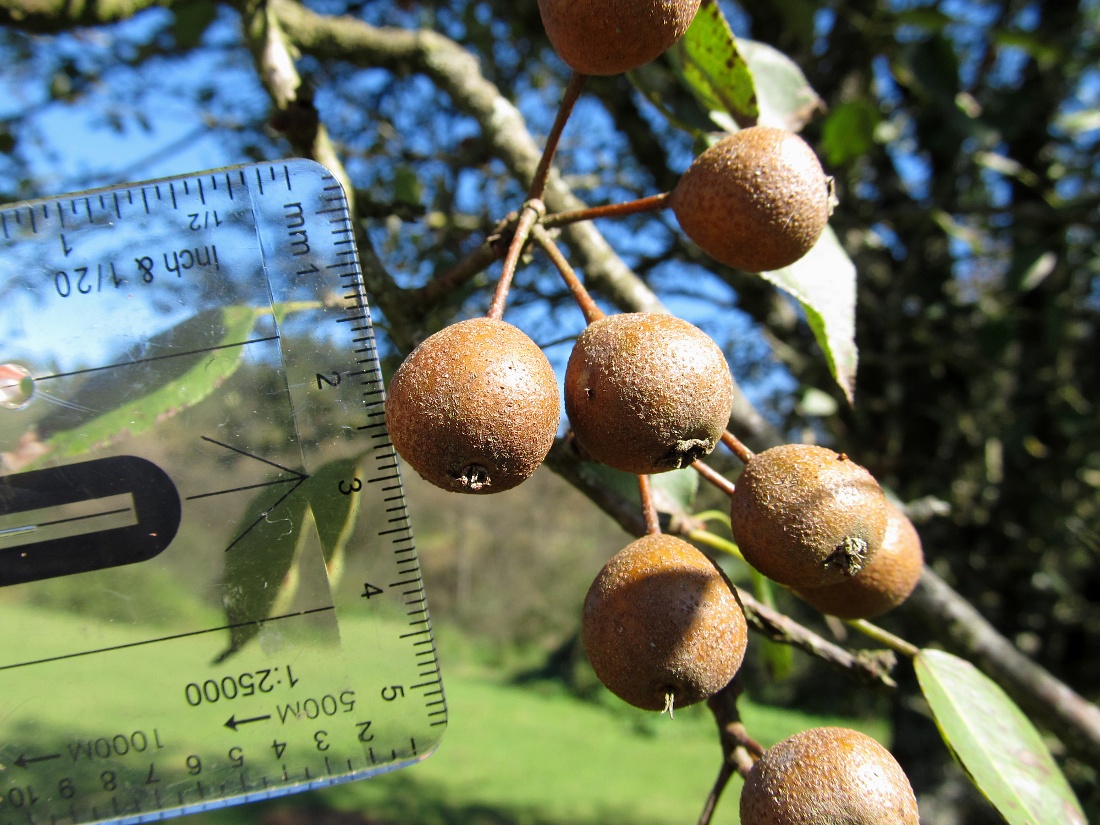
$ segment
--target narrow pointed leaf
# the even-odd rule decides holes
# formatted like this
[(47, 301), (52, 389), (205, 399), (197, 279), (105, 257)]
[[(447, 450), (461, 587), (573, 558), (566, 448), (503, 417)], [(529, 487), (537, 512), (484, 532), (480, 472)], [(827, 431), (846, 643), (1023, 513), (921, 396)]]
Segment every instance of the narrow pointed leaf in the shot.
[(362, 458), (357, 456), (328, 463), (311, 476), (307, 483), (307, 493), (320, 541), (326, 567), (331, 583), (335, 586), (343, 570), (347, 546), (358, 518), (362, 497), (354, 490), (359, 468)]
[(826, 227), (822, 236), (806, 256), (786, 268), (759, 275), (798, 299), (806, 314), (807, 320), (826, 358), (832, 374), (851, 404), (854, 399), (855, 379), (858, 360), (858, 353), (855, 341), (856, 273), (854, 265), (830, 227)]
[(918, 681), (946, 744), (974, 783), (1010, 825), (1086, 825), (1085, 815), (1068, 782), (1057, 766), (1039, 733), (1027, 717), (999, 686), (968, 662), (943, 651), (925, 649), (914, 660)]
[(37, 432), (44, 442), (45, 454), (77, 455), (119, 438), (144, 432), (162, 420), (197, 404), (209, 396), (219, 384), (234, 373), (241, 363), (243, 347), (227, 346), (248, 340), (259, 311), (249, 306), (233, 305), (205, 311), (189, 318), (145, 343), (129, 359), (134, 365), (94, 373), (62, 407), (39, 422)]
[(361, 498), (355, 484), (361, 457), (356, 456), (330, 462), (296, 482), (298, 486), (288, 496), (286, 487), (276, 486), (259, 494), (245, 511), (237, 530), (239, 538), (227, 552), (223, 591), (227, 623), (230, 627), (230, 645), (216, 660), (224, 661), (258, 635), (263, 621), (290, 608), (297, 590), (300, 564), (304, 549), (312, 539), (319, 542), (330, 583), (334, 585), (342, 572), (347, 546), (359, 514)]
[(297, 562), (306, 543), (312, 534), (313, 517), (304, 487), (310, 479), (303, 478), (286, 482), (298, 486), (290, 492), (281, 485), (267, 487), (254, 497), (238, 522), (235, 541), (226, 552), (222, 591), (226, 622), (230, 629), (230, 645), (216, 658), (215, 663), (224, 662), (259, 634), (264, 620), (276, 614), (276, 605), (287, 606), (293, 600), (298, 584)]

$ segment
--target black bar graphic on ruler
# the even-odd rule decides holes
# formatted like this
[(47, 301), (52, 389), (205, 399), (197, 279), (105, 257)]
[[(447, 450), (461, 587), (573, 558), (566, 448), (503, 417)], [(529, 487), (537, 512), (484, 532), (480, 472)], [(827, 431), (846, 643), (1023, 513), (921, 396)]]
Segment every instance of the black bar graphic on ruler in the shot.
[(109, 652), (180, 639), (252, 625), (261, 625), (272, 622), (335, 610), (335, 605), (324, 606), (271, 617), (265, 619), (234, 623), (206, 629), (191, 631), (150, 639), (40, 659), (0, 666), (1, 671)]

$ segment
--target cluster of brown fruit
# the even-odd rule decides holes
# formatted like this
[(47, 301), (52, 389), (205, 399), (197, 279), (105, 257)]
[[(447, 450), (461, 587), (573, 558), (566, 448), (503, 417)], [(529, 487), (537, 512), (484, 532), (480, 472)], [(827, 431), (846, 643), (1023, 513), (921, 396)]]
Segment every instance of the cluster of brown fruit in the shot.
[[(546, 457), (556, 437), (560, 416), (557, 378), (543, 352), (526, 334), (491, 314), (453, 324), (423, 341), (396, 371), (388, 388), (385, 419), (396, 450), (425, 479), (446, 490), (470, 493), (494, 493), (512, 488), (530, 476)], [(751, 455), (730, 499), (733, 535), (748, 563), (829, 613), (847, 617), (876, 615), (896, 605), (913, 588), (922, 563), (917, 535), (867, 471), (841, 453), (807, 445), (787, 445)], [(700, 329), (668, 314), (628, 313), (601, 317), (585, 310), (590, 322), (573, 347), (564, 376), (565, 410), (577, 443), (592, 460), (640, 476), (686, 467), (712, 452), (726, 433), (733, 402), (733, 382), (722, 350)], [(584, 602), (581, 636), (590, 661), (601, 681), (620, 698), (640, 708), (664, 711), (705, 700), (729, 684), (742, 664), (747, 640), (746, 621), (736, 591), (709, 557), (686, 542), (653, 529), (614, 556), (595, 578)], [(831, 211), (832, 187), (813, 151), (797, 136), (779, 129), (753, 126), (726, 137), (696, 158), (666, 200), (686, 234), (719, 262), (750, 271), (777, 269), (798, 260), (817, 242)], [(797, 748), (837, 751), (835, 731), (808, 735), (765, 752), (748, 779), (741, 809), (744, 822), (917, 822), (910, 786), (887, 752), (849, 731), (836, 758), (811, 758)], [(701, 0), (538, 0), (551, 43), (578, 75), (622, 73), (656, 57), (684, 34)], [(799, 782), (809, 783), (816, 800), (830, 787), (839, 800), (891, 798), (893, 818), (880, 819), (766, 811), (768, 800), (783, 807)]]

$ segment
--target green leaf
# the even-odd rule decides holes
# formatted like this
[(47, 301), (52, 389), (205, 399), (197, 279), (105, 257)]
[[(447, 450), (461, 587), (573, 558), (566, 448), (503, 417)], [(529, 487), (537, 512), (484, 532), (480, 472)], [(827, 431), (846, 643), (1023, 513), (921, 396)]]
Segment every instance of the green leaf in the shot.
[(798, 132), (814, 117), (825, 108), (823, 102), (810, 85), (800, 68), (787, 56), (772, 46), (740, 37), (737, 42), (740, 53), (750, 68), (754, 79), (759, 113), (758, 123)]
[(1085, 815), (1069, 784), (1054, 761), (1041, 736), (1027, 717), (999, 686), (966, 661), (945, 652), (925, 649), (913, 660), (920, 687), (931, 708), (940, 731), (949, 748), (977, 787), (1011, 825), (1086, 825)]
[(302, 475), (289, 492), (283, 484), (267, 487), (254, 497), (238, 524), (234, 542), (226, 552), (223, 580), (223, 603), (230, 632), (230, 645), (215, 660), (215, 664), (225, 661), (258, 635), (263, 621), (289, 606), (296, 593), (299, 579), (297, 562), (307, 541), (312, 535), (313, 516), (304, 487), (311, 479)]
[(882, 118), (881, 112), (878, 107), (865, 100), (856, 100), (843, 103), (833, 108), (822, 125), (822, 144), (827, 164), (835, 167), (848, 164), (870, 151), (875, 143), (874, 133)]
[(45, 455), (78, 455), (123, 436), (141, 434), (166, 418), (201, 402), (239, 368), (243, 347), (226, 346), (247, 340), (261, 310), (247, 306), (233, 305), (201, 312), (151, 339), (134, 352), (125, 367), (93, 373), (66, 404), (39, 421), (37, 429), (46, 449)]
[(759, 114), (753, 77), (748, 65), (738, 50), (737, 42), (717, 3), (712, 0), (704, 0), (686, 33), (667, 53), (677, 67), (687, 88), (709, 114), (711, 120), (724, 131), (732, 131), (756, 124)]
[(254, 498), (238, 525), (237, 539), (227, 552), (223, 579), (224, 605), (230, 632), (230, 645), (215, 661), (222, 663), (258, 635), (263, 621), (288, 609), (296, 594), (303, 551), (313, 538), (318, 540), (331, 584), (335, 585), (343, 569), (347, 544), (356, 524), (360, 510), (362, 481), (357, 478), (362, 457), (357, 456), (328, 462), (310, 476), (301, 476), (291, 491), (282, 486), (266, 489)]
[(347, 545), (358, 518), (362, 497), (355, 489), (363, 483), (358, 477), (362, 457), (357, 456), (328, 462), (307, 480), (307, 494), (319, 537), (330, 582), (333, 586), (338, 582), (343, 570)]
[(218, 10), (216, 4), (210, 0), (193, 0), (192, 2), (176, 4), (173, 10), (175, 19), (171, 29), (178, 48), (182, 50), (190, 50), (199, 46), (206, 30), (216, 19)]
[(685, 83), (681, 72), (673, 67), (668, 59), (661, 57), (627, 73), (629, 80), (672, 126), (697, 137), (712, 131), (715, 126), (706, 110), (692, 94), (685, 94)]
[(687, 515), (692, 512), (699, 487), (699, 474), (690, 467), (657, 474), (650, 476), (651, 491), (657, 511), (677, 515)]
[(853, 403), (858, 353), (855, 341), (856, 272), (853, 263), (841, 246), (834, 232), (827, 226), (821, 237), (809, 253), (789, 267), (769, 272), (761, 272), (760, 276), (792, 295), (800, 302), (817, 341), (825, 355), (831, 372), (849, 402)]

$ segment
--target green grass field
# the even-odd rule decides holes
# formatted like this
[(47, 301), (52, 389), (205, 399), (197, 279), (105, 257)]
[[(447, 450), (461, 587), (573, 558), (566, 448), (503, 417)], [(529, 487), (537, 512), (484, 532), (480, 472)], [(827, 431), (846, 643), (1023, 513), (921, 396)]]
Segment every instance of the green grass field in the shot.
[[(685, 708), (673, 719), (630, 709), (614, 700), (605, 705), (580, 701), (553, 687), (510, 685), (483, 671), (458, 667), (444, 676), (450, 713), (450, 723), (436, 754), (410, 768), (366, 780), (254, 805), (192, 817), (193, 825), (267, 822), (271, 825), (301, 825), (307, 823), (399, 823), (403, 825), (550, 825), (554, 823), (586, 825), (694, 823), (719, 766), (719, 750), (712, 720), (704, 707)], [(742, 702), (742, 713), (751, 732), (766, 745), (802, 728), (829, 723), (848, 724), (880, 737), (886, 730), (849, 720), (823, 719)], [(714, 823), (736, 823), (740, 780), (734, 779), (717, 811)]]

